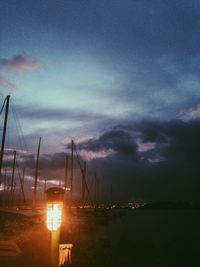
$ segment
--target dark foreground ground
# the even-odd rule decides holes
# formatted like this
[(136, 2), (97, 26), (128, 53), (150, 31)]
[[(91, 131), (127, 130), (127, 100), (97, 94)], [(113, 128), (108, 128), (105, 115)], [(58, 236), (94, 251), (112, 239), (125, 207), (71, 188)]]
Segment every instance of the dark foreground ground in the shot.
[[(135, 267), (180, 267), (178, 266), (196, 267), (200, 266), (200, 211), (196, 210), (136, 210), (112, 210), (105, 213), (95, 215), (94, 213), (83, 211), (68, 213), (66, 215), (61, 235), (61, 243), (72, 243), (74, 247), (72, 251), (72, 262), (71, 267)], [(7, 214), (0, 212), (0, 240), (13, 240), (18, 244), (22, 251), (22, 256), (8, 259), (0, 257), (0, 267), (48, 267), (49, 247), (50, 236), (45, 225), (44, 218), (40, 217), (34, 218), (29, 218), (17, 215)]]

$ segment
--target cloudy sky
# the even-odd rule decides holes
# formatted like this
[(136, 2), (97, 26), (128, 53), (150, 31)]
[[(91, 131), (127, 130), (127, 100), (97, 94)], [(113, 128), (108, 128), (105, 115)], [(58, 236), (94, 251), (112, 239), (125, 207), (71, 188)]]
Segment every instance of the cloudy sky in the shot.
[(112, 188), (113, 195), (121, 199), (179, 200), (198, 199), (200, 170), (198, 166), (200, 159), (200, 62), (200, 1), (194, 0), (187, 1), (169, 0), (160, 1), (130, 0), (9, 0), (0, 2), (0, 96), (2, 104), (7, 94), (11, 94), (14, 120), (10, 118), (10, 123), (18, 123), (18, 131), (11, 125), (10, 137), (7, 141), (7, 147), (14, 148), (19, 141), (16, 132), (23, 136), (27, 143), (28, 155), (24, 161), (30, 168), (30, 161), (37, 149), (38, 138), (42, 136), (41, 157), (41, 173), (49, 179), (63, 175), (64, 155), (69, 152), (71, 137), (75, 140), (80, 154), (92, 170), (97, 170), (105, 188)]

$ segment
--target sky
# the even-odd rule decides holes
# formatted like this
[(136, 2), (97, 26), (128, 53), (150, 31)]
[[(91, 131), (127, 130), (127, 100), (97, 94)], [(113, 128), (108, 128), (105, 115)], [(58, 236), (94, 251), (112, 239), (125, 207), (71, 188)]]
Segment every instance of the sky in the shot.
[[(6, 95), (11, 94), (11, 104), (13, 117), (10, 121), (11, 126), (7, 146), (8, 151), (17, 147), (20, 160), (28, 167), (26, 179), (32, 181), (34, 161), (39, 137), (42, 136), (40, 175), (41, 183), (44, 178), (51, 180), (63, 177), (64, 156), (70, 152), (70, 140), (74, 138), (82, 161), (86, 160), (89, 167), (88, 180), (92, 184), (93, 171), (97, 171), (104, 193), (108, 197), (112, 187), (113, 198), (129, 201), (140, 200), (199, 200), (199, 159), (200, 143), (199, 139), (200, 127), (200, 29), (200, 1), (194, 0), (187, 1), (169, 0), (158, 1), (139, 0), (14, 0), (0, 2), (0, 98), (2, 105)], [(6, 165), (11, 166), (11, 159), (7, 159)], [(76, 184), (80, 180), (77, 170)], [(20, 145), (26, 143), (25, 148)]]

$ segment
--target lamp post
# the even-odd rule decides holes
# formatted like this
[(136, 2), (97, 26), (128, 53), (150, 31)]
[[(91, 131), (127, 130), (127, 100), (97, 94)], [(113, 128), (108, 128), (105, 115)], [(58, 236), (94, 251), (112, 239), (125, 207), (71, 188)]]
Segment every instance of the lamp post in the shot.
[(59, 263), (59, 248), (60, 232), (60, 228), (62, 221), (62, 216), (63, 206), (64, 196), (65, 190), (61, 188), (55, 187), (53, 187), (46, 190), (46, 197), (47, 201), (46, 206), (46, 223), (47, 227), (51, 232), (51, 267), (58, 267)]

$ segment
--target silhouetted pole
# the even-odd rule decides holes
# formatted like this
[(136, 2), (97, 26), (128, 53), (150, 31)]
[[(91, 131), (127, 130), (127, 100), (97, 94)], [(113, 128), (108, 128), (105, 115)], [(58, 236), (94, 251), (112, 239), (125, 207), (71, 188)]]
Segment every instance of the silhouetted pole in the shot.
[(4, 171), (4, 184), (3, 188), (4, 196), (4, 206), (6, 203), (6, 192), (7, 178), (7, 168), (5, 168)]
[(65, 191), (67, 189), (67, 185), (68, 171), (68, 157), (66, 154), (65, 161), (65, 181), (64, 185)]
[(73, 165), (74, 161), (73, 163), (74, 153), (74, 142), (72, 139), (71, 144), (71, 192), (70, 190), (71, 194), (71, 199), (72, 201), (73, 189)]
[(25, 167), (23, 168), (22, 177), (21, 184), (23, 197), (24, 203), (25, 205), (26, 202), (24, 188), (25, 172)]
[(4, 195), (6, 191), (6, 187), (7, 175), (7, 168), (5, 168), (4, 173)]
[(82, 176), (82, 204), (84, 208), (85, 200), (85, 191), (86, 177), (86, 162), (84, 162), (84, 166)]
[(8, 118), (9, 106), (10, 96), (9, 94), (6, 98), (6, 107), (5, 111), (4, 124), (3, 130), (2, 141), (1, 146), (0, 161), (0, 185), (1, 183), (1, 176), (2, 168), (3, 160), (4, 152), (5, 142), (6, 136), (7, 122)]
[(33, 191), (33, 209), (35, 209), (36, 205), (36, 198), (37, 188), (38, 174), (39, 162), (40, 148), (41, 142), (41, 138), (40, 136), (39, 141), (37, 155), (35, 170), (35, 179)]
[(11, 184), (11, 204), (13, 204), (13, 200), (14, 186), (14, 176), (15, 172), (16, 160), (16, 152), (14, 149), (14, 154), (13, 165), (12, 169)]
[[(73, 147), (75, 148), (75, 152), (77, 157), (78, 164), (80, 168), (82, 175), (83, 178), (84, 176), (84, 171), (81, 165), (80, 159), (77, 151), (76, 145)], [(85, 178), (84, 180), (85, 184), (85, 188), (87, 192), (89, 199), (90, 202), (92, 206), (94, 206), (92, 198), (87, 184)]]

